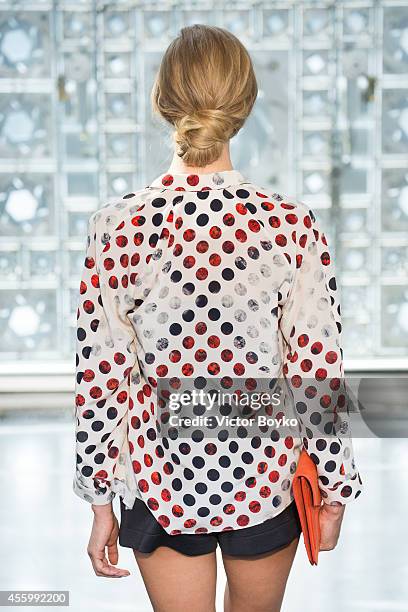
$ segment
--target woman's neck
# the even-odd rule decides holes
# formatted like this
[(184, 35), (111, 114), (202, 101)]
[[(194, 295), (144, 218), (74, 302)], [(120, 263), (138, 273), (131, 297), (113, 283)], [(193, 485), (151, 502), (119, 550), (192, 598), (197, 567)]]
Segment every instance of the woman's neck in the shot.
[(168, 168), (167, 172), (172, 173), (186, 173), (197, 174), (228, 170), (232, 170), (233, 168), (230, 157), (229, 144), (229, 140), (224, 146), (220, 157), (212, 163), (205, 166), (199, 167), (190, 166), (186, 165), (178, 155), (174, 152), (173, 158), (169, 168)]

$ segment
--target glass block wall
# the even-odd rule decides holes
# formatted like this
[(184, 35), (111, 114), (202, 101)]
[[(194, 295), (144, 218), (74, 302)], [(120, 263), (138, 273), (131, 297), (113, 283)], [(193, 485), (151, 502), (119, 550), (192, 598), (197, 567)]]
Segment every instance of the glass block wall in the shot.
[(408, 3), (399, 1), (275, 2), (246, 3), (172, 2), (101, 2), (96, 0), (0, 2), (0, 301), (1, 360), (18, 368), (20, 360), (48, 364), (58, 361), (73, 364), (76, 306), (89, 214), (111, 198), (142, 187), (169, 166), (172, 154), (168, 129), (150, 115), (150, 89), (164, 49), (184, 24), (207, 23), (227, 28), (241, 38), (254, 59), (260, 92), (251, 117), (230, 144), (234, 166), (255, 182), (309, 202), (322, 221), (335, 252), (342, 294), (346, 358), (375, 358), (389, 360), (408, 356), (408, 65)]

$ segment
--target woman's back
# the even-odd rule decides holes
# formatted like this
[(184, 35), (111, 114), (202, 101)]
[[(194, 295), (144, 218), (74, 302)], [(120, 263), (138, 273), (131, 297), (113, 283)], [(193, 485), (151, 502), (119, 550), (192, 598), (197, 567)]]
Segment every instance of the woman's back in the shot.
[[(233, 376), (273, 376), (277, 374), (280, 360), (276, 343), (277, 321), (277, 291), (292, 270), (283, 249), (272, 243), (273, 238), (266, 208), (272, 205), (272, 199), (262, 194), (235, 169), (200, 175), (163, 175), (153, 180), (149, 193), (141, 197), (146, 204), (140, 212), (147, 219), (141, 229), (145, 236), (140, 255), (145, 260), (151, 258), (148, 265), (142, 265), (138, 297), (142, 300), (133, 319), (142, 350), (141, 357), (146, 373), (153, 376), (212, 377)], [(155, 234), (160, 236), (158, 240), (151, 238)]]
[[(77, 423), (77, 477), (74, 484), (77, 494), (91, 496), (95, 503), (106, 503), (118, 491), (129, 509), (140, 496), (168, 533), (198, 533), (241, 528), (259, 524), (281, 512), (293, 499), (291, 485), (304, 435), (319, 467), (320, 483), (331, 501), (355, 498), (361, 489), (347, 432), (343, 442), (328, 441), (323, 429), (319, 431), (316, 418), (328, 406), (332, 413), (343, 389), (331, 383), (342, 377), (342, 357), (340, 347), (340, 312), (327, 242), (308, 206), (251, 183), (236, 169), (194, 174), (178, 173), (158, 175), (146, 188), (123, 196), (97, 211), (90, 219), (89, 241), (78, 314), (77, 404), (84, 407)], [(229, 401), (210, 406), (192, 400), (192, 390), (206, 394), (259, 391), (272, 393), (280, 376), (295, 382), (295, 404), (268, 402), (260, 407), (245, 408), (240, 416), (298, 417), (297, 426), (236, 421), (236, 427), (226, 426), (226, 417), (240, 415)], [(184, 408), (175, 410), (169, 400), (187, 391)], [(219, 418), (216, 426), (202, 420), (205, 415)], [(186, 425), (181, 417), (200, 417)], [(315, 388), (313, 400), (308, 390)]]

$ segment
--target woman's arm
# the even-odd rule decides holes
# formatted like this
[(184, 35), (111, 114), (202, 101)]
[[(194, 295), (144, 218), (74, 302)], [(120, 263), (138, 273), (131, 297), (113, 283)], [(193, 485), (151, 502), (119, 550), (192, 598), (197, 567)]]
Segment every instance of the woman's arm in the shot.
[(316, 465), (323, 499), (326, 504), (344, 504), (355, 499), (362, 491), (362, 482), (355, 464), (349, 422), (349, 415), (345, 388), (341, 339), (341, 316), (338, 290), (330, 251), (326, 238), (314, 216), (313, 211), (300, 202), (290, 213), (297, 217), (292, 234), (296, 247), (293, 281), (287, 295), (282, 298), (279, 325), (285, 342), (283, 372), (293, 398), (304, 446)]
[(136, 354), (132, 345), (134, 338), (134, 329), (126, 315), (134, 305), (130, 272), (131, 258), (128, 253), (128, 240), (122, 223), (111, 228), (107, 228), (108, 211), (105, 207), (92, 214), (89, 220), (86, 254), (81, 280), (77, 314), (76, 364), (76, 409), (76, 469), (73, 485), (74, 492), (83, 499), (95, 505), (105, 505), (112, 501), (114, 494), (111, 487), (119, 454), (127, 432), (127, 415), (130, 399), (130, 375), (133, 368), (138, 365)]

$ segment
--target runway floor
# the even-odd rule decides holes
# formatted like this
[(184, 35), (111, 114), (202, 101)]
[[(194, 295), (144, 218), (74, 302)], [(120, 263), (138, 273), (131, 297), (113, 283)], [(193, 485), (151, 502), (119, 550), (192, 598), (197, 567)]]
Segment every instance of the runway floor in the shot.
[[(152, 610), (131, 550), (120, 548), (120, 566), (128, 568), (132, 572), (129, 578), (118, 580), (96, 577), (85, 551), (93, 518), (90, 507), (72, 492), (73, 462), (73, 424), (68, 416), (50, 417), (21, 416), (0, 419), (1, 479), (2, 502), (0, 506), (1, 543), (0, 552), (0, 589), (70, 590), (70, 611), (147, 612)], [(340, 542), (334, 551), (321, 553), (319, 568), (309, 566), (301, 541), (289, 580), (282, 612), (304, 609), (308, 612), (408, 611), (408, 445), (405, 439), (370, 439), (354, 438), (354, 448), (365, 489), (359, 500), (350, 504), (346, 510)], [(221, 561), (219, 556), (218, 606), (217, 611), (221, 612), (225, 579)], [(114, 502), (119, 517), (118, 500)]]

